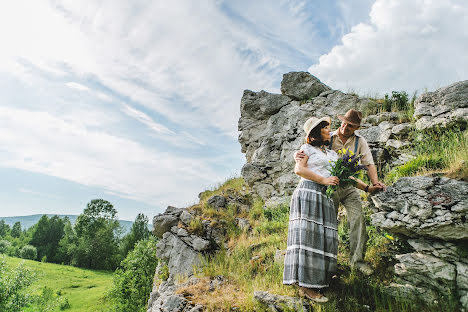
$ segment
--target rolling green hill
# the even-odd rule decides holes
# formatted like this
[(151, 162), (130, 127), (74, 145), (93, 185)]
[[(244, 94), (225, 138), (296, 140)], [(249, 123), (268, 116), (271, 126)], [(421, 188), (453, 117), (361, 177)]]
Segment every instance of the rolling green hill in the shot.
[[(112, 286), (113, 276), (113, 272), (107, 271), (98, 271), (73, 267), (71, 266), (46, 263), (5, 256), (7, 267), (16, 268), (20, 263), (24, 261), (26, 267), (33, 271), (38, 278), (30, 288), (33, 295), (40, 295), (44, 287), (52, 288), (55, 299), (59, 296), (66, 297), (71, 307), (65, 310), (70, 312), (93, 311), (108, 311), (110, 307), (110, 303), (104, 299), (105, 292)], [(23, 310), (27, 312), (37, 311), (37, 307), (32, 306)]]

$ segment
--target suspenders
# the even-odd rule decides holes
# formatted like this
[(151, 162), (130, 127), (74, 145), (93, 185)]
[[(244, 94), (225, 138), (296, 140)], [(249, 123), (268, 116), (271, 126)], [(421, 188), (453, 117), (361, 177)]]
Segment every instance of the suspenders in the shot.
[[(359, 139), (359, 136), (356, 136), (354, 150), (354, 154), (358, 153), (357, 152)], [(330, 151), (332, 148), (334, 131), (333, 133), (332, 131), (331, 136), (329, 147)]]

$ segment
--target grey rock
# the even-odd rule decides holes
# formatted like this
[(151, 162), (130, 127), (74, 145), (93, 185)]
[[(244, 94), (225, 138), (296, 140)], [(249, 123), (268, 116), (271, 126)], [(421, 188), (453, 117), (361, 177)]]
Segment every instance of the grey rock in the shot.
[(254, 291), (254, 299), (260, 302), (266, 306), (271, 311), (277, 312), (282, 311), (310, 311), (312, 307), (307, 300), (302, 300), (298, 298), (293, 297), (270, 294), (269, 292), (263, 291)]
[(408, 146), (412, 144), (406, 141), (402, 141), (393, 139), (390, 139), (386, 142), (385, 147), (397, 150), (399, 150)]
[(430, 288), (440, 293), (443, 293), (449, 291), (454, 292), (457, 272), (456, 271), (456, 266), (448, 262), (432, 256), (420, 253), (408, 253), (410, 254), (397, 255), (396, 257), (399, 263), (395, 264), (395, 273), (400, 279), (408, 282), (413, 285)]
[(398, 122), (400, 118), (399, 114), (396, 112), (383, 112), (376, 115), (370, 115), (362, 119), (362, 124), (370, 124), (376, 126), (380, 123), (384, 121)]
[(273, 94), (263, 91), (258, 92), (254, 92), (249, 90), (245, 90), (243, 96), (241, 100), (241, 117), (249, 117), (255, 119), (265, 119), (272, 115), (276, 114), (282, 107), (288, 104), (291, 100), (288, 96)]
[(386, 121), (384, 121), (377, 126), (373, 126), (366, 129), (358, 130), (357, 133), (364, 137), (369, 144), (376, 144), (381, 143), (385, 144), (390, 137), (392, 133), (392, 129), (394, 125)]
[(158, 237), (161, 238), (165, 232), (166, 232), (170, 231), (171, 227), (177, 225), (178, 223), (178, 218), (175, 216), (171, 214), (159, 214), (153, 218), (153, 234)]
[(249, 185), (251, 185), (255, 182), (261, 180), (266, 177), (266, 174), (258, 167), (252, 164), (248, 163), (246, 163), (242, 168), (241, 174)]
[(236, 218), (236, 222), (239, 228), (243, 231), (249, 231), (251, 230), (251, 226), (249, 220), (244, 218)]
[(402, 123), (404, 124), (399, 124), (394, 126), (392, 129), (392, 134), (398, 137), (406, 137), (414, 127), (413, 126), (411, 123)]
[(189, 225), (193, 218), (194, 218), (193, 215), (188, 212), (189, 211), (184, 210), (180, 215), (179, 217), (182, 222), (186, 225)]
[(170, 214), (174, 215), (178, 217), (184, 210), (183, 208), (177, 208), (172, 206), (168, 206), (165, 211), (164, 214)]
[(193, 249), (179, 237), (169, 232), (166, 232), (158, 243), (156, 249), (156, 256), (166, 261), (168, 266), (170, 275), (178, 275), (192, 276), (194, 267), (198, 267), (201, 263), (200, 258), (200, 254)]
[[(400, 233), (412, 237), (426, 236), (447, 241), (463, 240), (468, 238), (468, 224), (465, 220), (465, 216), (464, 209), (451, 210), (453, 206), (464, 207), (468, 206), (468, 182), (445, 178), (421, 176), (402, 178), (384, 192), (379, 193), (372, 197), (372, 203), (378, 212), (371, 215), (372, 223), (376, 226), (394, 233)], [(388, 212), (393, 212), (388, 219)]]
[(227, 201), (225, 197), (218, 195), (216, 195), (211, 197), (207, 200), (207, 204), (217, 209), (225, 208), (227, 204)]
[(428, 129), (438, 127), (448, 127), (457, 126), (462, 128), (466, 128), (468, 121), (468, 80), (464, 81), (461, 81), (437, 90), (433, 92), (427, 92), (423, 94), (416, 100), (414, 116), (417, 120), (416, 127), (419, 130)]
[(291, 72), (283, 75), (283, 79), (281, 83), (281, 90), (282, 94), (286, 95), (291, 98), (295, 100), (306, 100), (311, 99), (326, 91), (331, 90), (329, 87), (322, 83), (319, 79), (307, 72)]
[(210, 245), (210, 242), (198, 236), (192, 235), (192, 246), (194, 250), (199, 251), (203, 251), (208, 249)]

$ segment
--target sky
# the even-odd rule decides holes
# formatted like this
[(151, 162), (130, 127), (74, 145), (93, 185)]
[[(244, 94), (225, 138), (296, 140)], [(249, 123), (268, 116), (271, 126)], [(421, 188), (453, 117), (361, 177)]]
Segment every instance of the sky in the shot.
[(140, 211), (151, 218), (169, 206), (186, 207), (197, 202), (199, 193), (239, 174), (245, 160), (237, 140), (240, 100), (245, 89), (280, 93), (282, 74), (292, 71), (308, 71), (332, 88), (368, 96), (382, 95), (393, 90), (422, 93), (468, 78), (468, 3), (464, 0), (403, 0), (265, 1), (261, 0), (141, 1), (28, 1), (2, 1), (0, 10), (0, 216), (15, 216), (41, 213), (80, 214), (91, 199), (100, 198), (110, 201), (117, 210), (120, 219), (133, 220)]

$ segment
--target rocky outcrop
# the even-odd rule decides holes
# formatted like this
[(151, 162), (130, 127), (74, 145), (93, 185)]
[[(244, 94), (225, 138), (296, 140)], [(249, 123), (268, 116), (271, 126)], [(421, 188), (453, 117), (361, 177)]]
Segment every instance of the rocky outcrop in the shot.
[[(331, 89), (309, 73), (301, 72), (293, 72), (284, 75), (281, 90), (283, 94), (271, 94), (264, 91), (256, 92), (245, 90), (241, 102), (241, 117), (238, 124), (238, 128), (240, 132), (239, 139), (242, 148), (242, 152), (246, 154), (246, 162), (241, 173), (244, 178), (263, 199), (271, 201), (289, 193), (293, 190), (298, 180), (297, 176), (293, 173), (294, 161), (292, 155), (304, 142), (303, 123), (312, 116), (331, 116), (333, 121), (332, 128), (336, 129), (339, 125), (338, 114), (343, 114), (350, 108), (365, 110), (369, 107), (377, 105), (373, 100)], [(359, 132), (368, 142), (376, 162), (379, 166), (390, 161), (393, 165), (403, 164), (414, 157), (401, 151), (410, 144), (407, 139), (414, 126), (409, 123), (401, 123), (401, 117), (398, 113), (384, 112), (377, 115), (372, 115), (363, 120), (362, 128)]]
[(419, 97), (415, 103), (415, 108), (414, 117), (417, 119), (416, 124), (416, 128), (419, 130), (441, 127), (448, 127), (457, 126), (462, 129), (466, 129), (468, 121), (468, 80), (464, 80), (450, 85), (432, 92), (428, 92)]
[(195, 268), (200, 265), (202, 256), (207, 253), (211, 253), (218, 249), (221, 242), (222, 235), (219, 230), (211, 227), (209, 221), (202, 224), (202, 228), (198, 229), (196, 233), (190, 233), (190, 223), (194, 216), (186, 209), (180, 209), (169, 206), (165, 212), (154, 217), (153, 220), (153, 233), (160, 239), (157, 245), (156, 256), (167, 263), (170, 275), (182, 275), (189, 276), (193, 274)]
[(466, 222), (466, 215), (468, 211), (468, 183), (447, 178), (431, 177), (414, 177), (402, 178), (384, 192), (372, 197), (373, 202), (379, 212), (372, 215), (372, 221), (374, 225), (391, 232), (404, 234), (409, 237), (418, 237), (422, 236), (449, 241), (468, 239), (468, 222)]
[(402, 241), (406, 241), (412, 250), (404, 253), (395, 255), (395, 282), (391, 286), (391, 291), (402, 296), (413, 295), (430, 304), (449, 294), (454, 294), (460, 301), (461, 307), (468, 311), (467, 271), (468, 265), (468, 224), (465, 219), (468, 209), (468, 183), (441, 177), (421, 176), (415, 177), (401, 178), (384, 192), (372, 197), (373, 207), (376, 212), (371, 215), (372, 224), (391, 233), (399, 235)]

